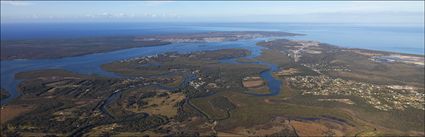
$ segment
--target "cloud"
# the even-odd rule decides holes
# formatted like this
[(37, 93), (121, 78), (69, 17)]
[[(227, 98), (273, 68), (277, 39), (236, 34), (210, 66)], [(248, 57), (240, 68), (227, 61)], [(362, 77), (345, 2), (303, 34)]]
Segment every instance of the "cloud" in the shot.
[(132, 18), (136, 17), (136, 14), (132, 13), (131, 14), (125, 13), (118, 13), (102, 12), (104, 13), (92, 14), (85, 14), (84, 17), (89, 18)]
[(159, 6), (164, 4), (176, 2), (174, 1), (144, 1), (143, 4), (147, 6)]
[(18, 6), (17, 7), (23, 6), (27, 6), (32, 5), (32, 3), (23, 1), (1, 1), (1, 5)]

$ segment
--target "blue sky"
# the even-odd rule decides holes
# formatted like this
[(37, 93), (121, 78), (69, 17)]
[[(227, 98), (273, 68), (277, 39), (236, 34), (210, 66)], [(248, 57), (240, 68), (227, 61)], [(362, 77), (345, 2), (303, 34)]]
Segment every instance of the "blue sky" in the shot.
[(424, 1), (415, 1), (401, 2), (387, 1), (379, 2), (357, 1), (321, 1), (311, 2), (303, 1), (299, 2), (283, 1), (268, 1), (264, 2), (246, 1), (231, 1), (229, 2), (221, 1), (129, 1), (125, 2), (103, 1), (51, 1), (1, 1), (1, 23), (12, 22), (295, 22), (318, 23), (387, 23), (410, 24), (424, 24)]

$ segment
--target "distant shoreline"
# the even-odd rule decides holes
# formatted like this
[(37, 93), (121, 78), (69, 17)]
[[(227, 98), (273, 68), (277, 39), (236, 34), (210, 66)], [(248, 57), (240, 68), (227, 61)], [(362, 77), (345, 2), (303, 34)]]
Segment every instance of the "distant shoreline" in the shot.
[(9, 40), (1, 41), (1, 61), (10, 60), (19, 60), (42, 59), (53, 59), (86, 55), (90, 54), (101, 53), (120, 50), (142, 47), (160, 46), (174, 43), (197, 42), (216, 42), (233, 41), (245, 39), (250, 39), (264, 37), (271, 37), (292, 36), (303, 35), (294, 33), (267, 31), (211, 31), (213, 32), (197, 33), (179, 33), (163, 35), (130, 36), (124, 37), (90, 37), (80, 38), (58, 39), (28, 40)]
[(424, 55), (424, 31), (423, 24), (416, 25), (414, 24), (368, 24), (346, 23), (320, 23), (286, 22), (278, 23), (256, 22), (219, 22), (215, 23), (201, 22), (189, 22), (183, 23), (169, 22), (165, 23), (157, 22), (111, 22), (71, 23), (40, 23), (2, 24), (2, 36), (1, 40), (43, 40), (66, 39), (70, 38), (74, 39), (104, 37), (126, 37), (151, 35), (199, 33), (214, 31), (280, 31), (293, 33), (306, 34), (305, 36), (297, 37), (293, 39), (306, 40), (313, 40), (340, 46), (342, 47), (357, 48), (404, 53)]
[[(210, 32), (186, 33), (173, 33), (161, 35), (126, 36), (104, 37), (86, 37), (62, 39), (42, 39), (20, 40), (7, 40), (1, 41), (2, 45), (0, 48), (2, 49), (1, 61), (14, 61), (21, 60), (44, 59), (55, 59), (80, 56), (91, 54), (101, 53), (133, 48), (165, 45), (173, 43), (198, 42), (215, 42), (230, 41), (260, 37), (281, 36), (303, 36), (306, 34), (299, 34), (280, 31), (208, 31)], [(360, 50), (385, 54), (394, 54), (410, 56), (423, 57), (425, 56), (425, 54), (418, 54), (399, 52), (379, 50), (360, 48), (350, 48), (332, 44), (328, 44), (340, 48), (352, 50)], [(249, 33), (257, 33), (264, 36), (245, 35)], [(240, 34), (245, 34), (242, 36), (235, 37)], [(320, 43), (327, 44), (319, 41)], [(22, 50), (23, 47), (26, 50)]]

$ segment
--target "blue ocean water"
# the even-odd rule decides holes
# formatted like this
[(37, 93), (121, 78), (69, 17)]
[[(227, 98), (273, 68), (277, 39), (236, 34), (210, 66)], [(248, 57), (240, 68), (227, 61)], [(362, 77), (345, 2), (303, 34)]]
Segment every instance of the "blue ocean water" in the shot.
[(416, 54), (424, 55), (424, 24), (405, 25), (383, 24), (331, 24), (309, 23), (31, 23), (16, 23), (18, 24), (1, 23), (1, 40), (22, 39), (38, 39), (61, 38), (70, 38), (94, 36), (118, 36), (141, 35), (157, 34), (176, 33), (201, 32), (212, 31), (250, 31), (254, 30), (265, 31), (282, 31), (306, 34), (305, 36), (297, 37), (293, 39), (315, 40), (343, 47), (358, 48)]

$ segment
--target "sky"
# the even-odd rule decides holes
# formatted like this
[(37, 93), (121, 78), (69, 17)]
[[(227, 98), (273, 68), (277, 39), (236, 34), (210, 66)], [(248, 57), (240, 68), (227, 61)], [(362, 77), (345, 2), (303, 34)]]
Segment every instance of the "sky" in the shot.
[(391, 1), (382, 1), (378, 2), (366, 1), (301, 1), (297, 2), (291, 1), (267, 1), (263, 2), (257, 1), (159, 1), (127, 1), (123, 2), (111, 1), (1, 1), (1, 23), (26, 22), (293, 22), (316, 23), (383, 23), (406, 24), (424, 24), (424, 1), (407, 1), (403, 2)]

